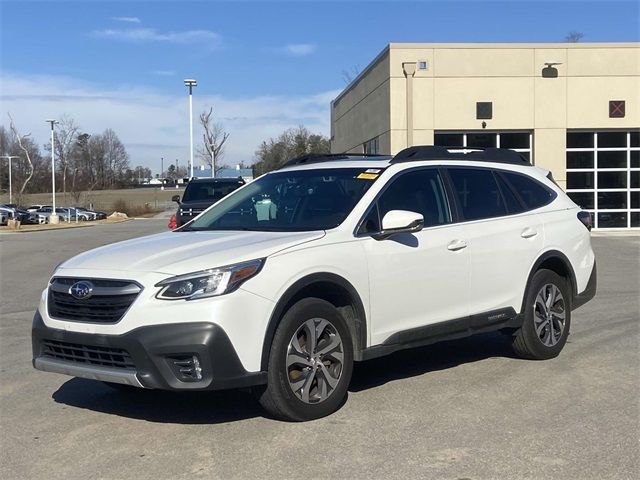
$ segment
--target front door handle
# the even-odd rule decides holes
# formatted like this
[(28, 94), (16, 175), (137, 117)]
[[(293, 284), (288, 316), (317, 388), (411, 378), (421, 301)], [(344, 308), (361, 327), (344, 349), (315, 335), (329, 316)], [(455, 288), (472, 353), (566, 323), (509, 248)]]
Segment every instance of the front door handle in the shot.
[(538, 233), (536, 230), (531, 228), (532, 227), (528, 227), (524, 229), (521, 234), (521, 237), (526, 239), (529, 238), (535, 237)]
[(462, 240), (453, 240), (447, 246), (448, 250), (453, 251), (457, 251), (463, 249), (467, 247), (467, 242), (466, 242)]

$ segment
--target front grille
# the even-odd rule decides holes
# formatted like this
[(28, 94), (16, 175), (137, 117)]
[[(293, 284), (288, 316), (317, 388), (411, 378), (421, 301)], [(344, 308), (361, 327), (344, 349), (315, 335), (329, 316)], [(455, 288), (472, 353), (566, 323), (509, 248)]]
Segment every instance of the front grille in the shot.
[[(119, 280), (85, 279), (58, 277), (53, 280), (49, 288), (48, 297), (48, 315), (53, 318), (80, 322), (103, 323), (116, 323), (120, 320), (137, 297), (142, 289), (135, 282)], [(86, 298), (77, 298), (72, 295), (70, 290), (73, 285), (79, 281), (88, 282), (92, 285), (92, 295)]]
[(136, 369), (129, 354), (126, 350), (117, 348), (84, 345), (51, 340), (43, 340), (42, 347), (42, 355), (48, 357), (78, 363), (110, 367), (124, 369)]

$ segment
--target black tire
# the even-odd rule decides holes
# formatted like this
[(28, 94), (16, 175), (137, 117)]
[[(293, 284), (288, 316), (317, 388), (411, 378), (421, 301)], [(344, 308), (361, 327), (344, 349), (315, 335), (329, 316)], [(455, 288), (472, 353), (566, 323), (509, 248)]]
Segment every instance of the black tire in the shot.
[[(553, 271), (541, 269), (534, 274), (527, 289), (524, 307), (524, 318), (522, 326), (514, 333), (512, 345), (514, 351), (519, 357), (528, 359), (543, 360), (553, 358), (559, 355), (565, 344), (569, 335), (571, 319), (571, 302), (570, 291), (565, 279)], [(561, 299), (557, 297), (557, 292), (551, 300), (552, 304), (550, 309), (545, 310), (544, 305), (549, 302), (541, 302), (536, 299), (550, 298), (554, 286), (561, 295)]]
[[(345, 401), (353, 369), (353, 346), (348, 326), (339, 311), (330, 303), (316, 298), (306, 298), (297, 302), (286, 312), (277, 328), (272, 342), (267, 369), (267, 385), (254, 389), (257, 399), (266, 411), (276, 418), (291, 421), (306, 421), (324, 417), (338, 410)], [(287, 367), (287, 362), (291, 355), (290, 343), (294, 341), (294, 335), (304, 351), (308, 350), (308, 340), (303, 331), (308, 322), (317, 322), (318, 329), (323, 325), (317, 340), (317, 348), (306, 357), (305, 362), (313, 362), (312, 357), (318, 352), (315, 367), (296, 364)], [(318, 353), (337, 341), (342, 342), (339, 351), (335, 350), (325, 357)], [(294, 391), (293, 383), (303, 382), (307, 384), (305, 379), (310, 379), (309, 389), (302, 388)], [(330, 369), (338, 377), (335, 385), (330, 387), (327, 378)], [(333, 357), (336, 353), (343, 355), (341, 362)], [(301, 344), (298, 337), (300, 333), (304, 336)], [(326, 393), (331, 388), (330, 393), (323, 398), (323, 389)], [(309, 401), (303, 401), (305, 391)], [(335, 377), (331, 377), (331, 381), (335, 381)], [(325, 319), (329, 324), (322, 323)], [(328, 367), (321, 366), (328, 363)]]

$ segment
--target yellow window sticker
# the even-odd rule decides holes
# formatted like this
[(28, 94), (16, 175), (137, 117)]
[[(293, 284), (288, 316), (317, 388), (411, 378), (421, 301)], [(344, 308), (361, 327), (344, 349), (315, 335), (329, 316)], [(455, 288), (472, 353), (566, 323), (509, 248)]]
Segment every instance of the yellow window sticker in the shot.
[(379, 174), (369, 173), (364, 172), (366, 173), (361, 173), (355, 178), (359, 179), (374, 180), (379, 176)]

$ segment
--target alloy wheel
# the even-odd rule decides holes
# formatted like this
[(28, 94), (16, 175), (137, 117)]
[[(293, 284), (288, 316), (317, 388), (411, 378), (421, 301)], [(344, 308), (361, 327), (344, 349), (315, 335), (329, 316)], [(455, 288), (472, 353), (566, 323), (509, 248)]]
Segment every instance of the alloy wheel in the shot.
[(564, 298), (559, 288), (552, 283), (548, 283), (541, 288), (536, 296), (534, 304), (534, 324), (536, 335), (540, 342), (547, 347), (552, 347), (556, 345), (562, 337), (565, 327), (565, 310), (566, 306)]
[(327, 399), (333, 392), (338, 384), (343, 370), (344, 349), (342, 339), (334, 325), (326, 319), (314, 318), (306, 321), (296, 330), (289, 343), (286, 356), (286, 363), (289, 385), (296, 396), (305, 403), (312, 404), (320, 403)]

